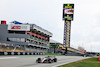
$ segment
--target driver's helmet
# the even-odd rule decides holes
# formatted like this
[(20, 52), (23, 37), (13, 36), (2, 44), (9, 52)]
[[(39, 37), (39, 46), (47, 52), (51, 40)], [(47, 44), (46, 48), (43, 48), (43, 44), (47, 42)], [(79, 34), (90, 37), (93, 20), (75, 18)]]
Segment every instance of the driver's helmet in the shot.
[(50, 58), (50, 56), (47, 57)]

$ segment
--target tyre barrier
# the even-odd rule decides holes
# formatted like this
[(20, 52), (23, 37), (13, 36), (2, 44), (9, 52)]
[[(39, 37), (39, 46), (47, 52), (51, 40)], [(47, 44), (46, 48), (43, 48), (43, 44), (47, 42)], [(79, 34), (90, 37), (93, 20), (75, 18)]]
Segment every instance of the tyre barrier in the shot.
[(25, 55), (23, 53), (25, 52), (20, 52), (20, 55)]
[(30, 54), (33, 55), (33, 53)]
[(37, 53), (34, 54), (37, 55)]
[(32, 55), (30, 52), (29, 55)]
[(11, 55), (14, 55), (16, 53), (12, 52), (11, 51)]
[(26, 54), (29, 55), (29, 52)]
[(43, 55), (43, 53), (40, 53), (40, 55)]
[(8, 53), (6, 52), (3, 53), (6, 55), (8, 55)]
[(25, 55), (27, 55), (27, 52), (25, 52)]
[(20, 55), (20, 52), (18, 52), (18, 55)]
[[(8, 55), (11, 55), (11, 52), (8, 52)], [(1, 55), (1, 54), (0, 53), (0, 55)]]
[(35, 55), (35, 53), (32, 54)]
[(32, 52), (0, 52), (0, 55), (44, 55), (46, 53), (42, 53)]
[(15, 53), (12, 52), (13, 55), (19, 55), (19, 52), (13, 52)]
[(25, 55), (25, 52), (23, 52), (23, 55)]

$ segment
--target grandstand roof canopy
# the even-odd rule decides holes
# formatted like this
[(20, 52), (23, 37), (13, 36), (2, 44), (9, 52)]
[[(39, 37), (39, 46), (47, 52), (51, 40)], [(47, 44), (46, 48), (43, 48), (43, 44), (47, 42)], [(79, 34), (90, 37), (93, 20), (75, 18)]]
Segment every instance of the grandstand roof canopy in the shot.
[(50, 39), (50, 44), (56, 45), (63, 46), (63, 44), (54, 40)]
[(13, 21), (10, 23), (18, 24), (22, 24), (22, 23), (17, 21)]
[(50, 39), (50, 43), (60, 43), (61, 45), (61, 43), (54, 40)]

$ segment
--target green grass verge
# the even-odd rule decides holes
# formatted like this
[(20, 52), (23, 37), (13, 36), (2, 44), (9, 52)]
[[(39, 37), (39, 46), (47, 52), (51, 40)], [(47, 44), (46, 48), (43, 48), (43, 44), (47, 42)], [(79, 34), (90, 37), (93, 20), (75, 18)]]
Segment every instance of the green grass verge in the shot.
[(61, 55), (58, 53), (45, 53), (45, 55)]
[(67, 64), (60, 66), (57, 67), (100, 67), (100, 61), (98, 61), (98, 58), (88, 58), (90, 59), (86, 59), (75, 62)]

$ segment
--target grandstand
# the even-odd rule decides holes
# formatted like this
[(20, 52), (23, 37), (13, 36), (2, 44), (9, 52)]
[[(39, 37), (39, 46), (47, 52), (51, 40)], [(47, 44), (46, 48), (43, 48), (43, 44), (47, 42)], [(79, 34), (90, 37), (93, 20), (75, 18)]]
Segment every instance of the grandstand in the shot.
[(43, 53), (47, 53), (49, 48), (49, 41), (51, 36), (52, 38), (52, 33), (42, 28), (41, 27), (34, 24), (24, 24), (20, 22), (16, 21), (12, 21), (11, 24), (5, 24), (7, 23), (3, 24), (0, 24), (0, 40), (1, 46), (0, 44), (1, 50), (2, 51), (10, 51), (25, 52), (32, 52)]
[[(51, 39), (50, 41), (50, 45), (52, 45), (49, 50), (49, 53), (60, 53), (65, 54), (65, 52), (66, 48), (62, 46), (64, 45), (56, 41)], [(72, 55), (70, 56), (74, 55), (79, 56), (80, 55), (84, 55), (84, 52), (79, 50), (72, 47), (68, 48), (67, 49), (67, 55)], [(52, 46), (57, 46), (58, 44), (58, 47), (54, 47)]]

